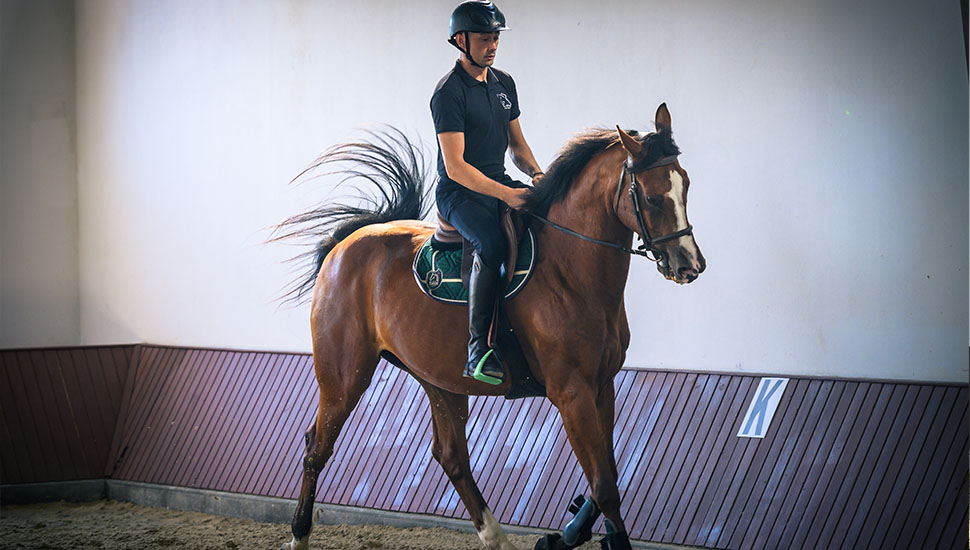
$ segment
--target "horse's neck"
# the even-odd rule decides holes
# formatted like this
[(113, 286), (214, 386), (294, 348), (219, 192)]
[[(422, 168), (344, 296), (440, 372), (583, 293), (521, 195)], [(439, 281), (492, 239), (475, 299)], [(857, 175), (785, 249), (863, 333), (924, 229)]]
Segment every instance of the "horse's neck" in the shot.
[[(624, 154), (621, 148), (614, 147), (593, 158), (580, 174), (565, 198), (551, 207), (548, 216), (551, 221), (589, 237), (630, 247), (632, 243), (632, 232), (619, 221), (613, 209), (613, 198), (619, 181)], [(595, 293), (616, 307), (620, 306), (629, 271), (630, 256), (615, 249), (582, 241), (575, 237), (548, 227), (543, 232), (545, 242), (541, 247), (552, 252), (548, 256), (551, 269), (558, 271), (567, 289), (586, 294)]]

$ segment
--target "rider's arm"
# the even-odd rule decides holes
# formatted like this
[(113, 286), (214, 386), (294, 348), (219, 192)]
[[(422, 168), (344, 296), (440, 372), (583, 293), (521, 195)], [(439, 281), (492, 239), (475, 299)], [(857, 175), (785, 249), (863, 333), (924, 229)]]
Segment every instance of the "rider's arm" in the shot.
[(463, 132), (443, 132), (437, 134), (448, 177), (458, 183), (474, 191), (497, 198), (514, 208), (520, 208), (524, 203), (525, 189), (514, 189), (501, 184), (487, 177), (476, 168), (465, 161), (463, 156), (465, 143)]
[(541, 173), (541, 169), (538, 164), (523, 134), (518, 118), (509, 122), (509, 150), (513, 161), (517, 168), (531, 177), (535, 177), (536, 173)]

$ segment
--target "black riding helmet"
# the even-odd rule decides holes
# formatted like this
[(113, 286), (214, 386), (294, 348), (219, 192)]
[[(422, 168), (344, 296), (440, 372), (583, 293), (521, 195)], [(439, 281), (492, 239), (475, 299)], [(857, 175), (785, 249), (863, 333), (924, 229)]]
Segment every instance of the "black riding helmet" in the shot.
[[(469, 42), (468, 33), (473, 32), (484, 33), (509, 30), (504, 14), (490, 1), (468, 0), (458, 5), (452, 13), (450, 20), (450, 30), (448, 42), (466, 54), (470, 62), (477, 67), (482, 67), (471, 56), (467, 46)], [(466, 50), (462, 50), (454, 37), (459, 33), (465, 33)]]

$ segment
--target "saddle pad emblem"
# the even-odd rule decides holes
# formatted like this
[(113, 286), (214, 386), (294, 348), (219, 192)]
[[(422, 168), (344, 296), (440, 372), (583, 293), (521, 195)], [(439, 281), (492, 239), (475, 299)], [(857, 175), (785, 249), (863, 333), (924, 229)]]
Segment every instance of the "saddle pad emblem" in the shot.
[(431, 271), (427, 275), (427, 285), (430, 290), (435, 290), (440, 287), (443, 281), (443, 275), (441, 270), (436, 269)]
[[(438, 301), (455, 304), (467, 304), (468, 291), (461, 279), (462, 250), (442, 250), (433, 248), (430, 236), (419, 249), (413, 263), (413, 274), (419, 286), (425, 294)], [(535, 240), (532, 230), (528, 229), (519, 244), (518, 255), (512, 280), (505, 291), (504, 300), (510, 299), (523, 288), (531, 276), (535, 263)]]

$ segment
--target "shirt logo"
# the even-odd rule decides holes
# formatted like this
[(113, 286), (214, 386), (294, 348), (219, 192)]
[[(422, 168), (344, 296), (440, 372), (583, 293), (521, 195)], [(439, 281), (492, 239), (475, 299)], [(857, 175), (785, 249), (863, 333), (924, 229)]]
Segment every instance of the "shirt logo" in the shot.
[(511, 109), (512, 105), (511, 101), (509, 99), (505, 93), (497, 93), (497, 97), (500, 101), (503, 107), (507, 110)]

